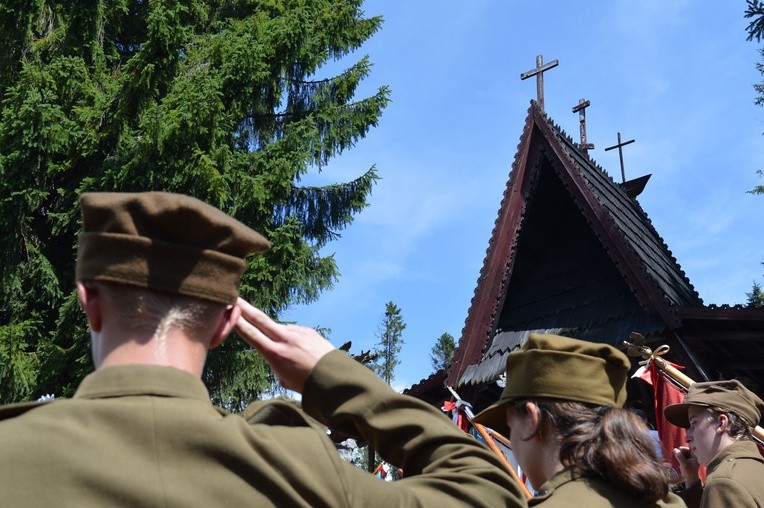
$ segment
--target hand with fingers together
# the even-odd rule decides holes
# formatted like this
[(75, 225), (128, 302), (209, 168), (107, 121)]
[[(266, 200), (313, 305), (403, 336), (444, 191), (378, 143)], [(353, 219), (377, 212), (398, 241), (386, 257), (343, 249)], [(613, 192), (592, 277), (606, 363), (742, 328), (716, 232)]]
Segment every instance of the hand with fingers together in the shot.
[(285, 325), (276, 322), (243, 299), (238, 297), (237, 304), (241, 310), (241, 316), (237, 321), (235, 329), (242, 338), (260, 352), (276, 373), (282, 385), (286, 388), (302, 393), (307, 378), (320, 359), (335, 348), (333, 345), (312, 328), (296, 325)]
[(673, 453), (680, 467), (681, 474), (688, 486), (700, 480), (699, 473), (699, 469), (700, 465), (697, 458), (692, 455), (688, 446), (681, 446), (673, 449)]

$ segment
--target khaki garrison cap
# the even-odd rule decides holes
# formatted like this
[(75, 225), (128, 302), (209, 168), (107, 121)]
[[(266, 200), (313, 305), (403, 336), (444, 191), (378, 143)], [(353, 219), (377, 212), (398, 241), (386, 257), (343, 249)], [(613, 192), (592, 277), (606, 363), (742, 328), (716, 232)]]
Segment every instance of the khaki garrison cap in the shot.
[(193, 297), (225, 304), (235, 303), (238, 294), (238, 284), (246, 266), (244, 259), (248, 254), (267, 250), (271, 245), (263, 236), (216, 208), (189, 196), (161, 192), (127, 193), (83, 193), (79, 199), (83, 218), (83, 231), (80, 235), (76, 267), (76, 280), (101, 281), (146, 288)]
[(477, 415), (473, 420), (500, 432), (508, 432), (506, 417), (506, 406), (513, 401), (522, 398), (552, 398), (608, 406), (622, 407), (626, 400), (626, 382), (630, 363), (626, 355), (610, 345), (585, 341), (557, 335), (530, 333), (527, 341), (520, 349), (509, 354), (507, 360), (506, 385), (498, 401)]
[(688, 407), (693, 406), (716, 408), (733, 413), (741, 417), (752, 427), (758, 425), (764, 406), (764, 402), (756, 395), (736, 380), (701, 382), (691, 385), (682, 403), (666, 406), (664, 410), (664, 415), (669, 422), (679, 427), (689, 428)]

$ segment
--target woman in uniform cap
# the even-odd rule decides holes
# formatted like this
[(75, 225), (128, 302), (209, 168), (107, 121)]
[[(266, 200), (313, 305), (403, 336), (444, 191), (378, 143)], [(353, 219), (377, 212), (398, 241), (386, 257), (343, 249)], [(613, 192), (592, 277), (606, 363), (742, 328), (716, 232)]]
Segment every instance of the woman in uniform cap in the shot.
[[(689, 446), (675, 449), (674, 453), (680, 465), (687, 489), (679, 493), (690, 508), (741, 507), (764, 507), (764, 459), (752, 439), (752, 430), (760, 421), (764, 403), (760, 398), (736, 380), (695, 383), (690, 387), (682, 403), (668, 406), (664, 409), (664, 415), (670, 423), (686, 429), (686, 440)], [(701, 484), (698, 472), (700, 464), (707, 467), (705, 486)]]
[(657, 457), (649, 430), (643, 420), (623, 407), (626, 397), (626, 381), (630, 365), (626, 356), (612, 346), (559, 336), (532, 333), (521, 349), (508, 355), (505, 388), (499, 400), (476, 416), (475, 420), (500, 432), (508, 433), (515, 457), (538, 495), (529, 501), (530, 506), (559, 507), (680, 507), (685, 505), (676, 495), (669, 493), (668, 475)]

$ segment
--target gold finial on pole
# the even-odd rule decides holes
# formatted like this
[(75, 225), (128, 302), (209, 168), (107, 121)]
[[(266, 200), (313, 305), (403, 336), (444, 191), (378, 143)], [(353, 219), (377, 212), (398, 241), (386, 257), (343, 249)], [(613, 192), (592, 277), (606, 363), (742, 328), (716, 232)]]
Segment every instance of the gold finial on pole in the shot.
[[(654, 351), (645, 345), (645, 341), (644, 336), (636, 332), (632, 332), (629, 337), (632, 342), (624, 341), (622, 343), (626, 348), (627, 355), (633, 357), (640, 357), (644, 359), (640, 364), (649, 366), (652, 363), (671, 380), (683, 387), (686, 390), (696, 382), (681, 372), (662, 357), (671, 350), (668, 345), (661, 345)], [(753, 437), (764, 446), (764, 428), (757, 425), (752, 430)]]

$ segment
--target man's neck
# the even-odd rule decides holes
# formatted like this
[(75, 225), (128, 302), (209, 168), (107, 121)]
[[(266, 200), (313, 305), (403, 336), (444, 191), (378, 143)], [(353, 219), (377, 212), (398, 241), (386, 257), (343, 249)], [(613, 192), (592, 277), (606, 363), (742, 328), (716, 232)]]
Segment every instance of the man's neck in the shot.
[(105, 333), (93, 334), (93, 357), (96, 368), (116, 365), (139, 364), (169, 366), (187, 371), (196, 376), (201, 377), (207, 351), (205, 346), (189, 337), (180, 329), (170, 329), (161, 337), (153, 336), (149, 337), (131, 336), (127, 334)]

